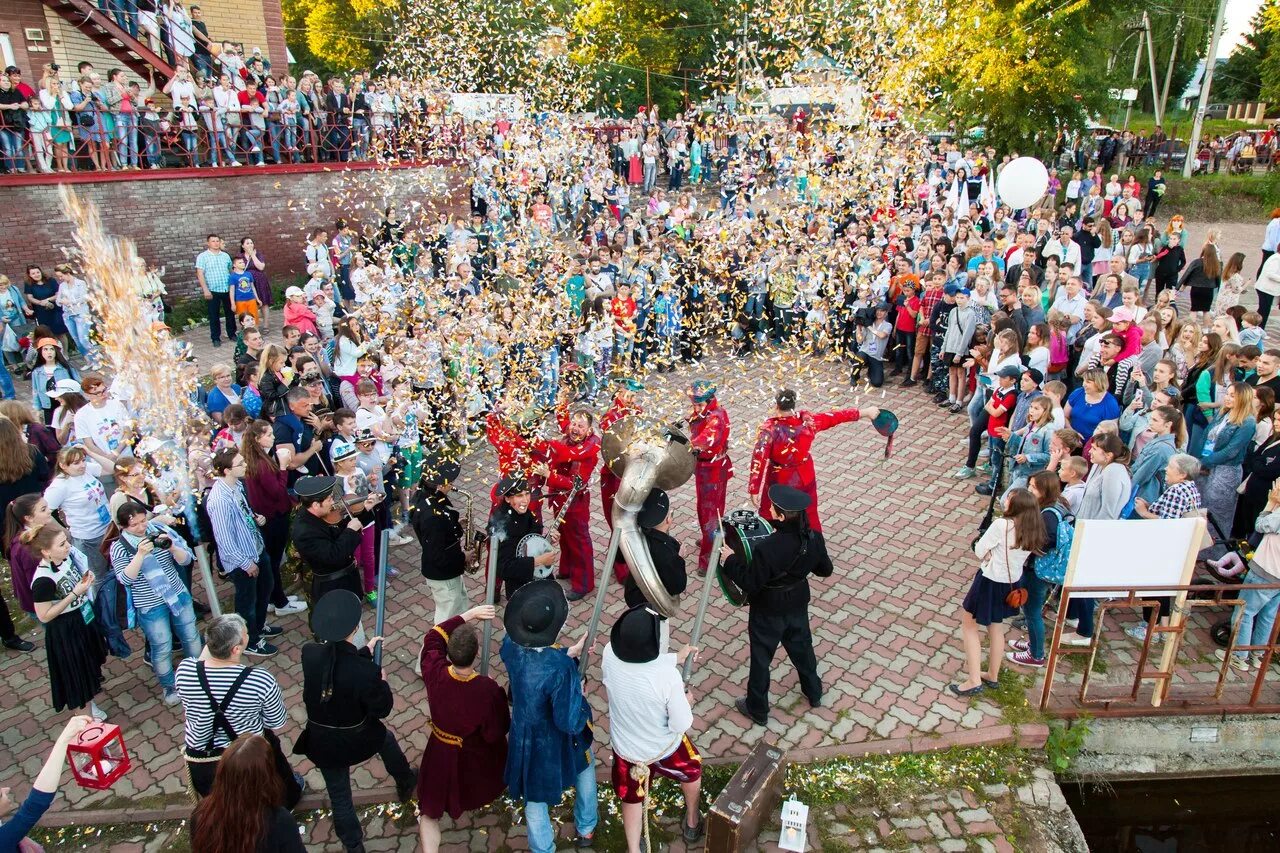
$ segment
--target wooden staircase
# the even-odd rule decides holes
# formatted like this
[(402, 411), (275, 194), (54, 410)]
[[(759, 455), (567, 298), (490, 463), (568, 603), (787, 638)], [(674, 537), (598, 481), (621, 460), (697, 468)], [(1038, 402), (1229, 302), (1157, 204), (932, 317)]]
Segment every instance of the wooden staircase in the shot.
[(134, 38), (117, 24), (111, 13), (102, 11), (92, 0), (42, 0), (43, 4), (71, 24), (127, 67), (145, 80), (154, 73), (156, 85), (160, 86), (174, 76), (175, 69), (145, 43)]

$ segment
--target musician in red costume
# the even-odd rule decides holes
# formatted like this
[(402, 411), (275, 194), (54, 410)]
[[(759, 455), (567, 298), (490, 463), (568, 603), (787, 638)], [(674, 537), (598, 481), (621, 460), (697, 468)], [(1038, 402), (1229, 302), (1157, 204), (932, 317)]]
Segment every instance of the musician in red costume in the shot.
[[(645, 389), (643, 382), (630, 378), (617, 379), (618, 388), (610, 407), (600, 421), (601, 436), (615, 423), (629, 416), (643, 414), (643, 408), (636, 402), (636, 394)], [(600, 486), (601, 500), (604, 517), (611, 531), (613, 527), (612, 513), (615, 496), (620, 486), (621, 479), (609, 469), (609, 460), (603, 459), (600, 468)], [(615, 575), (620, 583), (625, 582), (630, 573), (620, 551), (614, 565)]]
[(733, 466), (728, 454), (730, 424), (727, 411), (719, 405), (716, 395), (717, 387), (707, 380), (695, 380), (687, 391), (692, 407), (688, 419), (691, 447), (697, 458), (695, 469), (696, 499), (697, 513), (700, 530), (699, 573), (704, 576), (708, 569), (713, 542), (725, 509), (728, 481), (733, 475)]
[[(543, 478), (540, 472), (547, 459), (543, 443), (532, 440), (520, 422), (521, 414), (507, 412), (511, 405), (506, 401), (499, 401), (492, 412), (485, 417), (485, 436), (496, 452), (498, 459), (499, 479), (506, 477), (520, 477), (528, 481), (533, 497), (529, 509), (538, 520), (542, 520), (541, 501)], [(502, 500), (495, 487), (491, 492), (492, 507), (496, 508)]]
[[(594, 430), (594, 417), (588, 409), (569, 409), (567, 402), (557, 407), (557, 420), (566, 439), (546, 441), (549, 470), (547, 476), (547, 501), (553, 517), (558, 516), (574, 486), (575, 476), (587, 485), (599, 458), (601, 443)], [(558, 543), (561, 550), (560, 576), (571, 579), (572, 589), (566, 595), (571, 602), (581, 599), (594, 590), (594, 561), (590, 525), (589, 489), (583, 487), (568, 505), (559, 532)], [(554, 537), (556, 531), (552, 528), (548, 534)]]
[(810, 450), (817, 433), (841, 424), (864, 419), (874, 419), (879, 412), (877, 407), (852, 408), (820, 413), (796, 410), (796, 392), (790, 389), (782, 389), (775, 397), (776, 412), (761, 425), (753, 453), (748, 485), (749, 498), (764, 518), (775, 518), (768, 494), (769, 487), (775, 484), (790, 486), (807, 493), (811, 499), (806, 511), (811, 529), (820, 531), (815, 471)]

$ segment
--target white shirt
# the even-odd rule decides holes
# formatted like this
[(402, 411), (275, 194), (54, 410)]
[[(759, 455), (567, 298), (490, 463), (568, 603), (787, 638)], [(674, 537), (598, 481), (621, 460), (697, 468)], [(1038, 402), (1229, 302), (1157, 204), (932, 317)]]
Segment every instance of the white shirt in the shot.
[(55, 476), (43, 494), (50, 510), (62, 509), (72, 537), (79, 539), (94, 539), (104, 534), (109, 526), (111, 518), (106, 492), (98, 477), (102, 470), (101, 465), (91, 458), (86, 458), (86, 473), (77, 477)]
[(610, 644), (605, 647), (602, 657), (602, 672), (609, 703), (610, 735), (614, 752), (633, 763), (653, 763), (669, 756), (679, 747), (682, 738), (693, 722), (692, 710), (688, 702), (675, 653), (662, 653), (653, 661), (638, 664), (619, 661)]
[(1005, 584), (1017, 583), (1021, 577), (1024, 565), (1031, 552), (1014, 547), (1015, 533), (1011, 520), (1004, 518), (1000, 518), (995, 520), (975, 545), (974, 550), (980, 561), (981, 573), (990, 580)]
[(80, 440), (91, 439), (102, 451), (117, 455), (122, 449), (122, 440), (125, 429), (131, 419), (124, 405), (118, 401), (109, 399), (101, 408), (91, 404), (83, 406), (76, 414), (74, 420), (76, 435)]

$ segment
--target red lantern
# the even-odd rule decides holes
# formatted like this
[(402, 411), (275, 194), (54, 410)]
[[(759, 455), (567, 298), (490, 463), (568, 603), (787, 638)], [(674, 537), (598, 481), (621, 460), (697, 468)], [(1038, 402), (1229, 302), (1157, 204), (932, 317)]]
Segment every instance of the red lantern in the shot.
[(83, 788), (95, 790), (107, 790), (130, 769), (131, 762), (118, 725), (99, 722), (94, 722), (86, 727), (67, 748), (68, 756), (75, 781)]

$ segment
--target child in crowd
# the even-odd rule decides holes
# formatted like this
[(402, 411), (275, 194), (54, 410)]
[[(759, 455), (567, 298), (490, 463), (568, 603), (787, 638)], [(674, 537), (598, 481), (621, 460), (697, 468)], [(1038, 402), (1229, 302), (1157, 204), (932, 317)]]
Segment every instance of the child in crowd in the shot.
[(1067, 393), (1067, 386), (1061, 381), (1055, 380), (1046, 383), (1042, 389), (1045, 396), (1049, 397), (1053, 404), (1052, 419), (1055, 430), (1061, 430), (1065, 425), (1065, 415), (1063, 407), (1063, 402)]
[(1088, 471), (1088, 464), (1083, 457), (1075, 456), (1069, 456), (1060, 463), (1059, 476), (1063, 485), (1062, 498), (1067, 504), (1072, 514), (1077, 513), (1085, 491), (1085, 481)]
[(306, 305), (306, 294), (302, 289), (292, 285), (286, 291), (286, 304), (284, 308), (284, 322), (296, 328), (299, 333), (306, 332), (318, 335), (319, 331), (316, 325), (316, 317), (313, 311)]
[(235, 257), (232, 263), (232, 271), (228, 280), (234, 311), (238, 316), (251, 315), (256, 323), (261, 302), (258, 296), (253, 278), (246, 270), (246, 260), (242, 257)]
[(681, 307), (678, 300), (673, 298), (669, 282), (665, 281), (658, 286), (658, 294), (654, 302), (651, 318), (652, 327), (656, 338), (655, 352), (658, 372), (675, 370), (681, 325)]
[(1252, 346), (1262, 348), (1265, 337), (1265, 333), (1261, 314), (1256, 311), (1247, 311), (1241, 318), (1241, 327), (1238, 337), (1242, 347)]
[(631, 286), (626, 283), (618, 283), (616, 290), (616, 294), (610, 301), (610, 314), (613, 320), (614, 342), (614, 358), (621, 364), (626, 364), (630, 357), (636, 341), (637, 326), (636, 321), (637, 305), (631, 294)]
[(356, 410), (356, 428), (358, 432), (370, 431), (376, 440), (375, 450), (384, 467), (390, 459), (391, 451), (389, 441), (395, 438), (391, 431), (391, 424), (384, 408), (379, 404), (378, 387), (372, 379), (361, 379), (356, 388), (358, 403)]
[[(372, 491), (368, 477), (357, 462), (358, 449), (349, 442), (336, 439), (330, 450), (334, 473), (342, 487), (343, 495), (342, 500), (347, 500), (350, 507), (352, 498), (368, 497)], [(376, 601), (376, 569), (374, 543), (374, 522), (372, 512), (363, 510), (352, 514), (362, 523), (361, 542), (356, 551), (355, 560), (363, 575), (363, 586), (370, 602)]]
[(78, 379), (78, 375), (68, 362), (57, 339), (51, 336), (37, 340), (36, 345), (38, 361), (31, 373), (33, 403), (43, 414), (45, 424), (49, 426), (52, 422), (55, 405), (48, 392), (55, 390), (58, 380)]
[(335, 315), (335, 302), (327, 296), (324, 288), (315, 293), (312, 299), (312, 310), (315, 317), (315, 323), (321, 340), (329, 340), (334, 336), (333, 327)]

